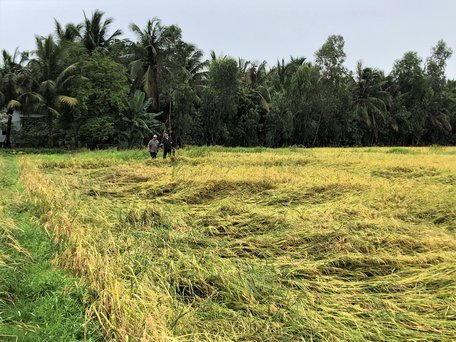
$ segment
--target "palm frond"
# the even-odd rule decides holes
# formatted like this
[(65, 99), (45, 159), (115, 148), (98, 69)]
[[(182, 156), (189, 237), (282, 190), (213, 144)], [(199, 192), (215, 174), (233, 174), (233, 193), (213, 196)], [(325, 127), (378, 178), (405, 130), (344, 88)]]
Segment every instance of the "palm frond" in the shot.
[(47, 106), (46, 109), (47, 113), (49, 113), (52, 117), (56, 118), (60, 116), (60, 112), (57, 110), (49, 106)]
[(42, 82), (41, 81), (40, 88), (41, 92), (44, 93), (54, 93), (55, 91), (55, 82), (51, 80), (47, 80)]
[(57, 98), (57, 102), (60, 104), (64, 104), (70, 107), (73, 107), (77, 105), (78, 103), (78, 102), (77, 98), (63, 95), (59, 95)]
[(10, 110), (19, 109), (21, 107), (21, 103), (18, 101), (13, 99), (11, 100), (7, 103), (7, 109)]

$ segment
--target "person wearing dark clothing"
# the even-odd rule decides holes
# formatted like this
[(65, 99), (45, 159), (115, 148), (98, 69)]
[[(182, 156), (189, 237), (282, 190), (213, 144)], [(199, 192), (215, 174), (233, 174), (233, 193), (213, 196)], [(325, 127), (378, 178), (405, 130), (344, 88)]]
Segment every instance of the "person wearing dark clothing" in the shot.
[(169, 136), (167, 133), (164, 133), (162, 141), (161, 146), (163, 146), (163, 150), (164, 150), (163, 154), (163, 158), (166, 159), (167, 154), (172, 155), (172, 151), (174, 147), (173, 145), (173, 141)]

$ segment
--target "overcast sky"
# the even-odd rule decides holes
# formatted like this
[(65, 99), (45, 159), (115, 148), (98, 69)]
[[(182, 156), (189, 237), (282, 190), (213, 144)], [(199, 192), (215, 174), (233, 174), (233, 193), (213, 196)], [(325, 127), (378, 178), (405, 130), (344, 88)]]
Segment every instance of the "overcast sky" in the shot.
[(100, 9), (115, 20), (111, 29), (121, 28), (125, 37), (134, 38), (128, 28), (131, 21), (143, 28), (147, 20), (155, 16), (160, 18), (165, 25), (176, 24), (182, 28), (184, 40), (194, 43), (208, 56), (211, 50), (221, 53), (250, 60), (267, 61), (270, 65), (276, 63), (277, 59), (301, 56), (313, 60), (315, 52), (331, 34), (340, 34), (345, 38), (346, 66), (354, 71), (357, 60), (362, 60), (365, 65), (379, 68), (389, 73), (395, 60), (401, 58), (406, 51), (414, 50), (424, 59), (430, 55), (431, 48), (442, 38), (455, 52), (455, 56), (450, 59), (447, 68), (447, 76), (456, 80), (456, 0), (260, 0), (180, 0), (74, 0), (0, 0), (0, 48), (12, 52), (17, 46), (21, 51), (34, 49), (34, 35), (46, 35), (54, 31), (54, 17), (63, 24), (70, 22), (77, 23), (83, 21), (83, 9), (89, 17), (93, 10)]

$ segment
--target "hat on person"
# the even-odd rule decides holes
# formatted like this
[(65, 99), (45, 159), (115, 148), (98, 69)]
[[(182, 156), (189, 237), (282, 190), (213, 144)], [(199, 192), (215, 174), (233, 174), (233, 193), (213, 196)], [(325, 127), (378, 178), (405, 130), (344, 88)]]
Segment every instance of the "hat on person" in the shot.
[(155, 134), (154, 133), (153, 138), (157, 138), (157, 135)]

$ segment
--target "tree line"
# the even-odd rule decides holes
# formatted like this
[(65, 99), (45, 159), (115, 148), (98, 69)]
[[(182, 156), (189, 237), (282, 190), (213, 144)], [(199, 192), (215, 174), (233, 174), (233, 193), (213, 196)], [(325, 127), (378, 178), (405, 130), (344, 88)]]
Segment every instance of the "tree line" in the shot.
[(275, 66), (268, 67), (266, 63), (216, 55), (213, 51), (208, 61), (204, 59), (203, 52), (194, 45), (183, 40), (181, 29), (175, 25), (166, 26), (157, 18), (150, 19), (143, 28), (133, 23), (129, 28), (135, 35), (135, 40), (121, 38), (122, 31), (111, 31), (113, 20), (97, 10), (79, 24), (62, 24), (55, 20), (55, 32), (45, 37), (36, 36), (36, 50), (10, 53), (3, 49), (0, 70), (0, 104), (6, 135), (5, 147), (11, 145), (13, 111), (19, 110), (23, 113), (22, 129), (14, 134), (15, 143), (25, 146), (98, 147), (114, 145), (124, 148), (140, 147), (153, 132), (169, 131), (178, 145), (197, 144), (236, 146), (266, 146), (275, 147), (291, 145), (320, 146), (397, 145), (456, 144), (456, 81), (446, 78), (445, 67), (453, 52), (444, 41), (438, 41), (424, 61), (415, 51), (408, 52), (394, 63), (392, 70), (387, 76), (382, 70), (359, 63), (353, 72), (345, 67), (344, 38), (339, 35), (331, 35), (315, 54), (313, 61), (303, 57), (278, 60)]

